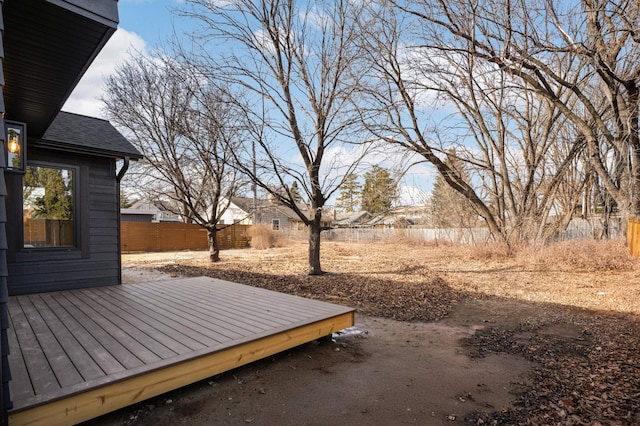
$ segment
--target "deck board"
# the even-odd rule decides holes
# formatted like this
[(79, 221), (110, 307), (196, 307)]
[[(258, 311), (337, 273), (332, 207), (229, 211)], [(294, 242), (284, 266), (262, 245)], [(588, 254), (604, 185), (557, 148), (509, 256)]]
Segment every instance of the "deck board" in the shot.
[(112, 328), (116, 328), (126, 334), (134, 343), (134, 347), (132, 351), (138, 354), (142, 351), (147, 355), (143, 360), (145, 363), (154, 362), (161, 359), (170, 358), (178, 353), (166, 346), (161, 342), (145, 332), (139, 327), (134, 326), (130, 315), (120, 312), (110, 307), (105, 303), (100, 303), (98, 298), (91, 297), (91, 295), (83, 291), (79, 295), (88, 307), (96, 311), (100, 311), (109, 318), (108, 326)]
[[(60, 343), (61, 347), (72, 347), (80, 344), (74, 335), (56, 315), (54, 311), (47, 305), (40, 295), (34, 295), (29, 298), (35, 308), (40, 314), (50, 329), (54, 336)], [(74, 365), (83, 380), (87, 380), (102, 376), (104, 373), (100, 367), (91, 357), (86, 350), (78, 350), (68, 354), (70, 362)]]
[[(107, 298), (100, 294), (86, 289), (83, 294), (101, 304), (111, 311), (118, 318), (117, 321), (123, 324), (128, 323), (128, 327), (133, 328), (146, 335), (150, 339), (164, 346), (175, 354), (186, 353), (192, 350), (175, 339), (168, 336), (160, 331), (149, 322), (145, 322), (138, 317), (120, 307)], [(162, 353), (161, 356), (166, 357), (168, 356), (164, 350), (160, 349)]]
[(76, 290), (12, 297), (9, 302), (12, 381), (11, 388), (14, 407), (10, 414), (10, 424), (70, 424), (83, 421), (307, 342), (353, 325), (353, 309), (210, 278), (197, 278)]
[(132, 354), (144, 364), (156, 362), (162, 359), (162, 358), (149, 349), (130, 334), (130, 330), (120, 327), (114, 322), (109, 312), (103, 308), (93, 309), (85, 300), (85, 298), (81, 297), (81, 293), (68, 294), (67, 297), (81, 312), (85, 314), (87, 319), (89, 318), (109, 336), (126, 348), (127, 351)]
[(215, 300), (215, 311), (212, 311), (210, 302), (202, 302), (202, 296), (191, 299), (191, 301), (185, 301), (182, 295), (178, 293), (171, 295), (165, 293), (161, 295), (142, 292), (137, 292), (139, 296), (143, 297), (151, 303), (158, 304), (171, 304), (172, 310), (175, 314), (191, 321), (191, 318), (196, 318), (202, 321), (202, 327), (203, 333), (220, 341), (218, 335), (230, 338), (237, 338), (262, 329), (266, 329), (269, 327), (261, 327), (258, 322), (254, 325), (248, 324), (243, 325), (228, 315), (225, 315), (224, 308), (224, 302), (220, 300)]
[[(305, 313), (305, 308), (301, 308), (297, 306), (297, 300), (291, 300), (283, 309), (276, 306), (269, 299), (270, 294), (266, 293), (263, 297), (259, 297), (259, 294), (254, 291), (251, 297), (247, 296), (241, 301), (237, 300), (233, 291), (230, 291), (223, 281), (219, 280), (210, 281), (216, 286), (216, 296), (220, 301), (220, 308), (221, 312), (231, 313), (242, 312), (252, 315), (241, 316), (241, 320), (259, 324), (266, 319), (267, 320), (284, 324), (294, 319), (299, 315)], [(180, 294), (179, 287), (168, 288), (167, 292), (171, 293), (172, 297), (179, 297), (186, 298), (190, 300), (197, 300), (197, 297), (206, 297), (207, 293), (205, 289), (198, 285), (198, 293)], [(249, 299), (252, 303), (246, 303)]]
[(189, 324), (182, 321), (182, 317), (177, 316), (167, 310), (161, 313), (153, 303), (147, 303), (146, 299), (140, 298), (135, 299), (128, 295), (124, 294), (107, 289), (107, 296), (126, 307), (127, 311), (152, 324), (156, 324), (156, 326), (159, 330), (163, 327), (167, 329), (166, 333), (169, 335), (177, 334), (186, 336), (197, 345), (201, 347), (206, 347), (220, 342), (209, 338), (207, 335), (200, 332), (189, 327)]
[[(283, 304), (281, 299), (277, 293), (258, 288), (252, 288), (250, 293), (246, 295), (241, 302), (236, 299), (233, 289), (229, 284), (234, 284), (212, 278), (210, 282), (205, 278), (196, 278), (195, 284), (202, 295), (206, 294), (206, 283), (209, 282), (215, 286), (216, 296), (219, 300), (224, 301), (223, 307), (227, 307), (230, 312), (244, 313), (241, 318), (265, 319), (278, 322), (285, 324), (305, 314), (310, 306), (313, 306), (313, 311), (318, 313), (323, 312), (323, 306), (314, 306), (313, 300), (294, 297)], [(201, 282), (198, 280), (205, 280)]]
[(114, 374), (125, 370), (125, 367), (112, 355), (103, 348), (100, 342), (59, 303), (53, 293), (47, 293), (39, 295), (46, 304), (56, 315), (64, 325), (75, 338), (79, 345), (74, 352), (80, 352), (85, 351), (97, 365), (104, 374)]
[[(204, 319), (211, 321), (223, 321), (220, 323), (231, 327), (242, 335), (259, 330), (265, 330), (276, 325), (286, 324), (295, 317), (289, 316), (288, 320), (284, 320), (275, 314), (269, 315), (262, 312), (254, 307), (253, 309), (244, 307), (242, 303), (238, 303), (233, 300), (233, 296), (226, 295), (216, 288), (216, 295), (213, 301), (216, 305), (216, 311), (211, 313), (211, 306), (212, 300), (209, 295), (196, 286), (193, 287), (194, 291), (187, 293), (180, 291), (179, 286), (166, 288), (166, 292), (163, 296), (163, 300), (171, 300), (183, 307), (191, 311), (196, 312)], [(255, 302), (247, 296), (243, 299), (244, 305)], [(211, 281), (210, 284), (215, 284), (215, 281)], [(250, 311), (251, 315), (247, 315)]]
[(84, 381), (73, 362), (58, 341), (57, 337), (53, 333), (54, 328), (49, 328), (46, 321), (42, 318), (42, 314), (47, 311), (37, 310), (28, 296), (20, 296), (19, 301), (20, 305), (26, 317), (28, 318), (40, 348), (44, 355), (60, 387), (67, 387)]
[[(41, 349), (45, 356), (60, 386), (63, 387), (71, 386), (85, 381), (76, 368), (76, 364), (72, 359), (72, 354), (67, 354), (61, 344), (61, 331), (55, 322), (56, 318), (51, 313), (46, 306), (42, 305), (37, 309), (29, 296), (22, 296), (20, 299), (20, 306), (30, 322)], [(75, 342), (67, 342), (74, 346)], [(51, 321), (45, 321), (46, 317)]]
[(34, 390), (34, 394), (41, 394), (56, 390), (58, 387), (55, 375), (48, 365), (46, 357), (39, 344), (36, 336), (31, 327), (30, 323), (22, 309), (18, 300), (17, 299), (15, 304), (9, 304), (9, 314), (12, 318), (12, 322), (15, 330), (20, 349), (29, 377), (29, 381), (20, 386), (25, 387), (30, 383)]
[[(92, 335), (99, 344), (95, 349), (98, 354), (105, 352), (109, 354), (118, 361), (121, 365), (127, 369), (134, 368), (143, 365), (143, 362), (132, 353), (122, 344), (96, 323), (92, 317), (87, 315), (73, 303), (74, 300), (72, 292), (61, 292), (53, 296), (55, 300), (84, 328)], [(70, 348), (70, 350), (75, 350), (78, 348)]]
[[(122, 294), (119, 290), (116, 297), (124, 301), (126, 300), (131, 301), (128, 305), (135, 309), (139, 306), (148, 314), (152, 316), (158, 321), (170, 326), (174, 326), (180, 328), (185, 334), (207, 346), (207, 347), (226, 342), (241, 336), (216, 324), (205, 324), (202, 317), (200, 318), (187, 310), (182, 309), (169, 300), (159, 300), (147, 294), (147, 292), (131, 292), (127, 289), (127, 294)], [(162, 310), (156, 309), (162, 305)], [(115, 288), (110, 290), (114, 292)]]
[(11, 391), (12, 393), (12, 397), (19, 400), (25, 400), (34, 396), (34, 391), (30, 381), (21, 379), (29, 376), (25, 361), (20, 350), (15, 350), (15, 348), (19, 348), (19, 345), (15, 331), (15, 327), (10, 320), (10, 326), (7, 332), (8, 336), (8, 340), (10, 348), (14, 348), (10, 353), (8, 357), (11, 367), (12, 376), (20, 379), (18, 380), (12, 381)]

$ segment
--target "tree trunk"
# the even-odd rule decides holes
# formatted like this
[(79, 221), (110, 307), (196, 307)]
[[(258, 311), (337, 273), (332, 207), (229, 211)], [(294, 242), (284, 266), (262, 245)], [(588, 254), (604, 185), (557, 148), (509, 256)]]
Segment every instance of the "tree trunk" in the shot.
[(324, 273), (321, 268), (320, 257), (321, 229), (320, 220), (317, 216), (309, 225), (310, 232), (309, 241), (309, 275), (320, 275)]
[[(640, 216), (640, 129), (638, 126), (640, 119), (640, 112), (638, 106), (640, 99), (640, 94), (638, 88), (635, 84), (629, 84), (625, 87), (630, 91), (630, 102), (631, 108), (629, 122), (630, 127), (629, 132), (630, 136), (631, 156), (631, 172), (630, 187), (628, 191), (630, 195), (630, 211), (628, 216), (622, 217), (625, 228), (628, 217), (635, 216)], [(626, 227), (624, 233), (626, 236)]]
[(209, 254), (211, 263), (220, 261), (219, 252), (220, 252), (218, 244), (217, 236), (217, 232), (215, 226), (207, 228), (207, 232), (209, 247)]

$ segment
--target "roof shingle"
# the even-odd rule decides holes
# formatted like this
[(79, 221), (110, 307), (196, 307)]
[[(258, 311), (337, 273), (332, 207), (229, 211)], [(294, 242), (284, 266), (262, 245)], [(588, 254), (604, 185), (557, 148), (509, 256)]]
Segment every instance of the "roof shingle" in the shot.
[(54, 149), (68, 150), (81, 153), (119, 158), (127, 156), (136, 159), (143, 158), (142, 154), (107, 120), (66, 112), (60, 112), (49, 127), (41, 139), (36, 142), (36, 145)]

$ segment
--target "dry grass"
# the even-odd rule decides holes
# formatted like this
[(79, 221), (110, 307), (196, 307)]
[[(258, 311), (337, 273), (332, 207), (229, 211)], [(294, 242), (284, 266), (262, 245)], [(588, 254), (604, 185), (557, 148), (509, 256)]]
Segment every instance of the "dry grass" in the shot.
[(249, 227), (248, 233), (251, 239), (250, 244), (252, 249), (261, 250), (265, 250), (270, 248), (281, 247), (285, 245), (283, 237), (278, 233), (272, 230), (271, 227), (265, 224), (257, 224)]
[(535, 266), (544, 270), (561, 270), (578, 272), (591, 271), (628, 271), (633, 270), (637, 263), (630, 255), (625, 241), (621, 239), (599, 241), (591, 240), (575, 240), (562, 242), (540, 248), (528, 248), (520, 250), (517, 255), (518, 262), (526, 266)]
[(601, 241), (585, 239), (560, 242), (544, 246), (537, 246), (523, 245), (509, 248), (506, 244), (495, 243), (481, 244), (474, 247), (467, 247), (461, 251), (467, 252), (471, 259), (483, 261), (495, 261), (512, 262), (526, 268), (534, 268), (540, 271), (556, 271), (560, 270), (570, 272), (621, 271), (633, 270), (637, 263), (630, 255), (624, 239), (601, 240)]
[(565, 242), (538, 248), (521, 248), (511, 256), (501, 246), (477, 248), (461, 247), (457, 253), (447, 253), (434, 259), (433, 267), (445, 274), (450, 285), (466, 288), (476, 293), (532, 302), (552, 303), (583, 308), (640, 314), (640, 281), (637, 276), (640, 265), (640, 261), (629, 256), (628, 251), (621, 240), (599, 241), (584, 241)]
[[(553, 303), (591, 309), (640, 314), (640, 280), (637, 275), (640, 268), (640, 260), (629, 257), (621, 241), (590, 241), (562, 243), (544, 248), (521, 250), (514, 256), (506, 255), (502, 248), (488, 246), (476, 248), (465, 245), (434, 245), (414, 244), (410, 241), (367, 244), (324, 242), (321, 251), (323, 269), (333, 274), (322, 277), (307, 278), (307, 243), (302, 241), (287, 242), (287, 246), (262, 250), (226, 250), (221, 252), (222, 262), (215, 264), (209, 263), (205, 252), (196, 252), (189, 258), (185, 255), (170, 254), (132, 255), (124, 256), (124, 264), (140, 264), (153, 267), (171, 263), (201, 268), (226, 279), (248, 281), (259, 276), (264, 283), (273, 282), (286, 291), (289, 284), (292, 291), (301, 286), (310, 297), (316, 283), (326, 281), (327, 290), (343, 284), (351, 294), (361, 285), (363, 292), (374, 293), (374, 282), (387, 289), (408, 284), (415, 288), (437, 282), (441, 291), (443, 282), (454, 293), (463, 292), (477, 295), (502, 297), (529, 302)], [(146, 256), (158, 261), (142, 261)], [(359, 302), (365, 296), (357, 296)]]
[(469, 255), (472, 259), (484, 261), (499, 260), (504, 260), (513, 258), (516, 249), (510, 247), (506, 244), (502, 243), (481, 243), (475, 246), (469, 246), (465, 247), (465, 251), (468, 251)]
[(424, 238), (413, 236), (409, 234), (402, 229), (397, 229), (394, 233), (385, 243), (389, 244), (404, 245), (410, 247), (429, 247), (433, 248), (442, 247), (450, 247), (458, 245), (454, 243), (447, 240), (425, 240)]

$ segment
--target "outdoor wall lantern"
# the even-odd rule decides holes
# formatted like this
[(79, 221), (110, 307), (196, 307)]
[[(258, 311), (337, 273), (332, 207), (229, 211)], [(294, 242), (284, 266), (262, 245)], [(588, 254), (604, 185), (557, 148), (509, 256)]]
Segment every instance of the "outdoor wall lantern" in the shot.
[(5, 121), (6, 135), (5, 134), (6, 145), (7, 171), (21, 173), (25, 173), (26, 159), (26, 124), (24, 123)]

